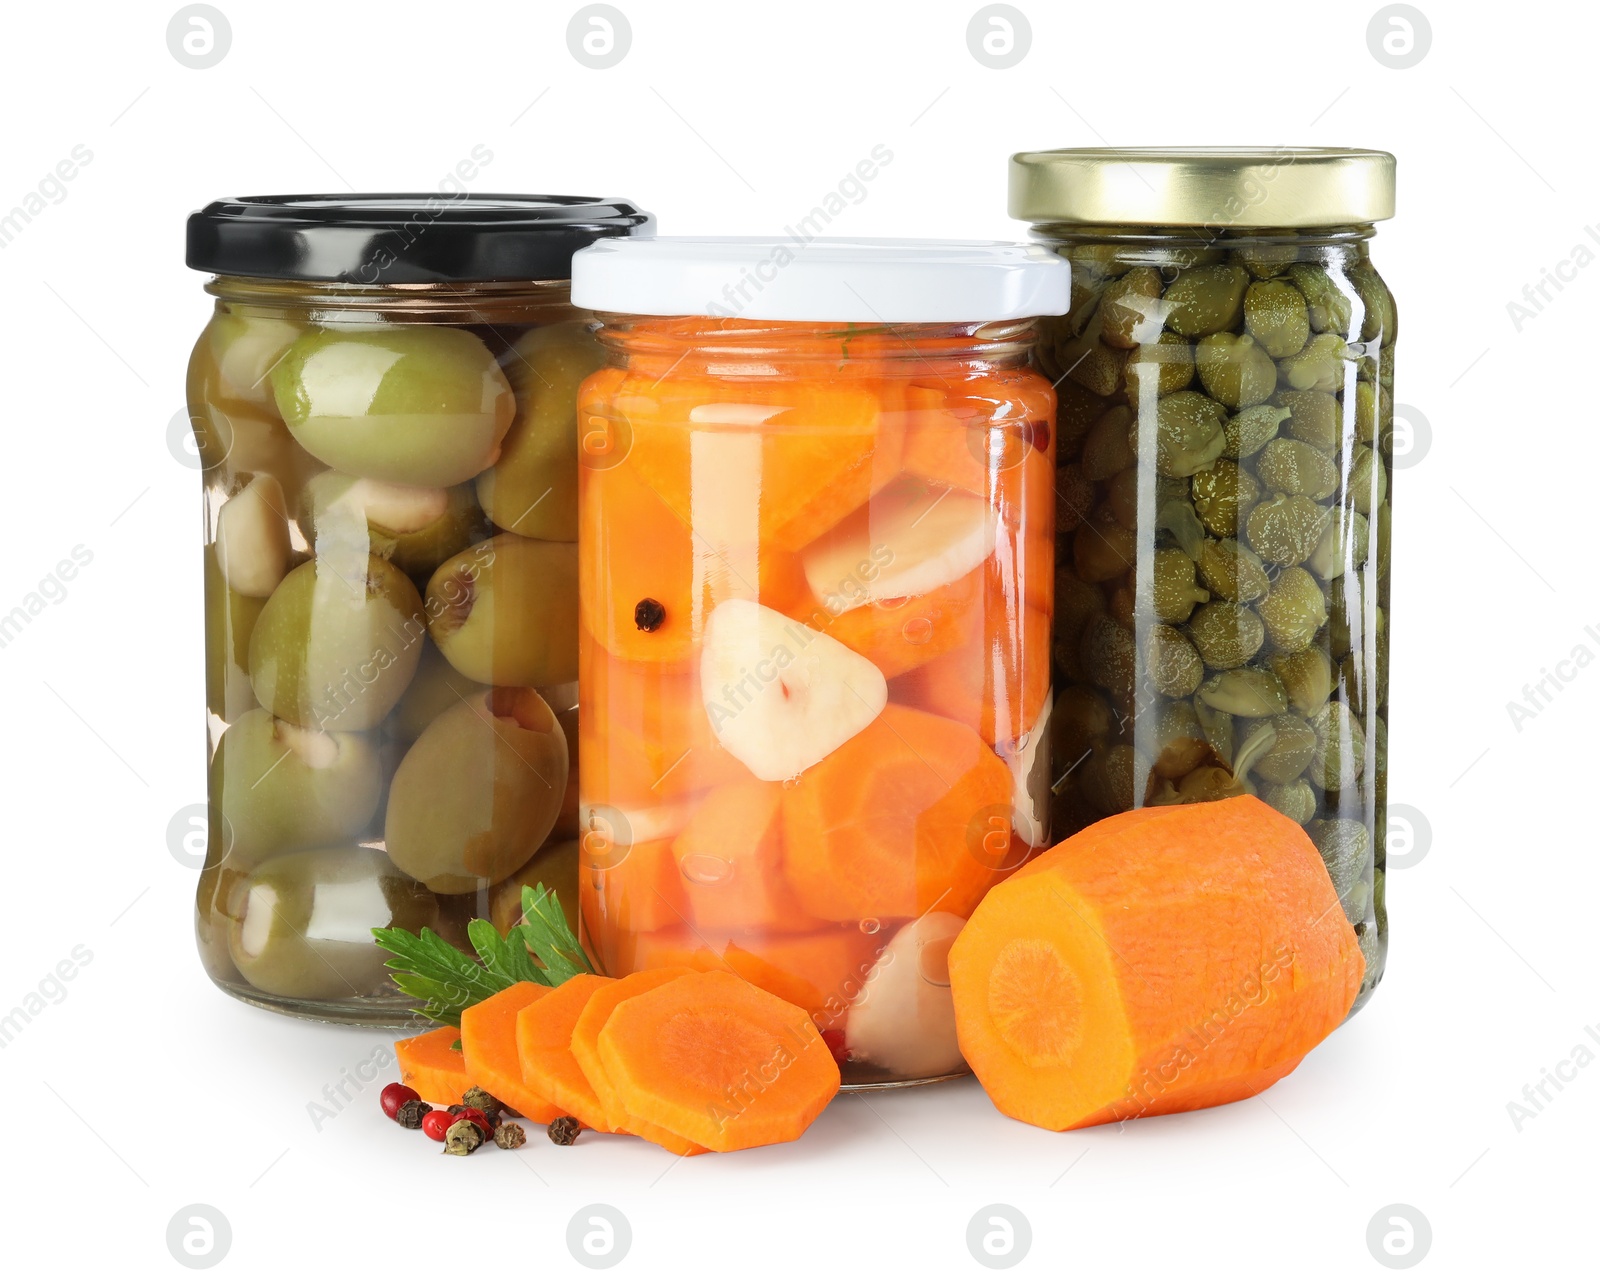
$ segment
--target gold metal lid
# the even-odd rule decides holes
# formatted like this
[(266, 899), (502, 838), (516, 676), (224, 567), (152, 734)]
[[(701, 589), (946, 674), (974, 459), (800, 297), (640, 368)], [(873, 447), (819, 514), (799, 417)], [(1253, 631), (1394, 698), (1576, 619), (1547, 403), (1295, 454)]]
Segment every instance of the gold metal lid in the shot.
[(1011, 158), (1008, 207), (1012, 217), (1032, 222), (1173, 227), (1253, 228), (1335, 226), (1385, 220), (1394, 215), (1395, 159), (1389, 152), (1358, 149), (1281, 147), (1277, 148), (1080, 148), (1018, 153)]

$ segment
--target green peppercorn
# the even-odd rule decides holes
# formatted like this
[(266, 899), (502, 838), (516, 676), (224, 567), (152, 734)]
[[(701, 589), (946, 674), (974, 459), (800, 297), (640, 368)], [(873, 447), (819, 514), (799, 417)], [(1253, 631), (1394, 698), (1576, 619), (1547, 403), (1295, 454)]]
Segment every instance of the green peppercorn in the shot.
[(1209, 593), (1196, 583), (1195, 562), (1180, 548), (1161, 548), (1152, 555), (1152, 606), (1157, 618), (1168, 624), (1179, 623), (1188, 620), (1196, 605), (1209, 600)]
[(1330, 511), (1305, 495), (1278, 495), (1255, 505), (1246, 520), (1246, 533), (1249, 544), (1264, 561), (1281, 565), (1297, 565), (1308, 558), (1321, 538)]
[(1204, 670), (1203, 663), (1193, 644), (1180, 630), (1167, 624), (1151, 625), (1145, 639), (1145, 657), (1147, 674), (1151, 684), (1161, 694), (1170, 698), (1185, 698), (1195, 693), (1202, 681)]
[(1244, 301), (1244, 320), (1247, 329), (1265, 352), (1273, 358), (1283, 358), (1299, 352), (1309, 339), (1310, 329), (1307, 305), (1304, 296), (1292, 283), (1282, 280), (1252, 283), (1247, 290)]
[(1195, 347), (1195, 366), (1202, 383), (1208, 393), (1229, 408), (1238, 409), (1260, 404), (1270, 397), (1276, 387), (1278, 371), (1271, 357), (1251, 336), (1218, 331), (1201, 339)]
[(1259, 602), (1256, 609), (1265, 627), (1267, 636), (1276, 649), (1293, 653), (1310, 645), (1328, 619), (1327, 603), (1320, 585), (1311, 573), (1300, 567), (1288, 567), (1282, 571), (1272, 585), (1268, 597)]
[(1249, 511), (1260, 498), (1261, 486), (1253, 475), (1233, 460), (1217, 459), (1211, 468), (1191, 478), (1191, 497), (1195, 511), (1202, 525), (1214, 535), (1224, 538), (1235, 536)]
[(1183, 390), (1162, 398), (1156, 408), (1156, 468), (1162, 476), (1185, 477), (1206, 470), (1218, 459), (1225, 444), (1223, 429), (1225, 411), (1221, 404), (1195, 391)]
[(1261, 619), (1248, 607), (1234, 603), (1213, 601), (1200, 606), (1189, 621), (1189, 635), (1208, 667), (1218, 669), (1231, 669), (1239, 667), (1255, 655), (1264, 642), (1265, 630)]
[(1187, 338), (1172, 332), (1162, 332), (1156, 340), (1139, 345), (1129, 356), (1124, 367), (1124, 388), (1130, 403), (1137, 408), (1151, 389), (1157, 398), (1181, 390), (1192, 382), (1194, 374), (1194, 350)]
[(1166, 311), (1166, 325), (1172, 331), (1188, 337), (1203, 336), (1235, 327), (1240, 320), (1248, 273), (1238, 264), (1225, 263), (1214, 265), (1199, 265), (1183, 271), (1167, 288), (1163, 298)]
[(1278, 677), (1265, 667), (1237, 667), (1212, 675), (1202, 684), (1198, 692), (1199, 700), (1214, 710), (1238, 717), (1270, 717), (1284, 712), (1288, 706), (1286, 693)]
[(1258, 556), (1235, 539), (1227, 538), (1219, 540), (1207, 540), (1201, 550), (1197, 565), (1200, 579), (1208, 590), (1222, 600), (1232, 602), (1251, 602), (1266, 594), (1270, 586), (1268, 576)]
[(1274, 654), (1267, 660), (1268, 666), (1279, 678), (1284, 687), (1290, 702), (1297, 712), (1307, 716), (1315, 714), (1327, 703), (1335, 685), (1335, 671), (1329, 656), (1317, 646), (1310, 646), (1299, 652)]

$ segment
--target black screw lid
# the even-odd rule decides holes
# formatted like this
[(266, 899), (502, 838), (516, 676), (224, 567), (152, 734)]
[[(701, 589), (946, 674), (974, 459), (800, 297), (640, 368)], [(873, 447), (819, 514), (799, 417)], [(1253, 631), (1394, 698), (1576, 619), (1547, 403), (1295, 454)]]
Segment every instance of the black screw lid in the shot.
[(381, 193), (377, 194), (260, 196), (217, 201), (190, 215), (187, 225), (186, 265), (213, 274), (368, 285), (570, 279), (572, 254), (601, 238), (650, 233), (655, 219), (624, 200), (553, 195), (481, 194), (459, 197), (441, 193)]

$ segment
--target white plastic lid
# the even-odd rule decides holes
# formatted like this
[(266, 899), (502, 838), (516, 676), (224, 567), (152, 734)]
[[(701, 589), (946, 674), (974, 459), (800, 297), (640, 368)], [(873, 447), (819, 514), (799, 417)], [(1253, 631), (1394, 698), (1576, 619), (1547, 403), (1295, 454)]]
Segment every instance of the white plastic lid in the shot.
[(661, 316), (699, 315), (750, 319), (814, 322), (966, 323), (1063, 314), (1070, 306), (1070, 270), (1065, 260), (1040, 245), (986, 241), (817, 238), (659, 237), (605, 239), (573, 255), (572, 294), (576, 306), (606, 312)]

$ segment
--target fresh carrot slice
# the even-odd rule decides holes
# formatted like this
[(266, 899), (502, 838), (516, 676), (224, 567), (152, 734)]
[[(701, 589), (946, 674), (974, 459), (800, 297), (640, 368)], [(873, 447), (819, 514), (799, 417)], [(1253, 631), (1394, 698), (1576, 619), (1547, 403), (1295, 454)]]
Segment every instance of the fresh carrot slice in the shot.
[(518, 1011), (516, 1023), (516, 1041), (524, 1084), (543, 1100), (577, 1118), (583, 1124), (601, 1133), (614, 1131), (595, 1092), (574, 1058), (570, 1045), (574, 1026), (591, 996), (614, 980), (592, 974), (577, 974)]
[(547, 995), (552, 988), (533, 982), (519, 982), (462, 1011), (460, 1034), (468, 1084), (479, 1086), (529, 1120), (547, 1124), (566, 1113), (524, 1084), (517, 1042), (517, 1017), (522, 1009)]
[(997, 1107), (1014, 1118), (1057, 1130), (1220, 1104), (1252, 1096), (1286, 1074), (1346, 1016), (1360, 987), (1365, 963), (1318, 852), (1300, 827), (1252, 796), (1204, 804), (1139, 810), (1102, 821), (1044, 854), (994, 889), (977, 908), (951, 949), (950, 972), (961, 1050)]
[(991, 814), (1010, 811), (1014, 784), (1008, 768), (969, 726), (891, 702), (871, 725), (803, 774), (784, 793), (785, 870), (800, 901), (813, 916), (833, 920), (910, 918), (935, 908), (965, 917), (991, 882), (991, 867), (979, 845)]
[(725, 1151), (796, 1140), (840, 1089), (839, 1068), (806, 1012), (728, 973), (689, 973), (617, 1005), (597, 1037), (601, 1060), (627, 1113), (711, 1149)]
[(645, 971), (629, 975), (601, 988), (592, 994), (574, 1026), (571, 1039), (571, 1051), (580, 1068), (599, 1098), (608, 1122), (618, 1130), (635, 1134), (680, 1155), (694, 1155), (706, 1152), (705, 1148), (630, 1114), (624, 1109), (606, 1072), (598, 1051), (598, 1036), (617, 1004), (690, 972), (688, 968), (665, 968)]
[(443, 1026), (426, 1033), (396, 1041), (395, 1049), (400, 1071), (400, 1082), (414, 1089), (422, 1100), (435, 1105), (459, 1104), (462, 1094), (471, 1084), (467, 1079), (464, 1052), (452, 1047), (462, 1037), (455, 1027)]
[(1048, 611), (1029, 607), (1019, 623), (1012, 622), (1004, 610), (986, 612), (979, 638), (893, 680), (890, 685), (890, 699), (956, 720), (975, 729), (990, 746), (1015, 740), (1034, 728), (1050, 687), (1050, 620)]
[(793, 898), (782, 872), (781, 784), (748, 779), (716, 788), (703, 795), (687, 825), (672, 843), (672, 852), (694, 927), (701, 930), (747, 928), (770, 931), (815, 927)]

